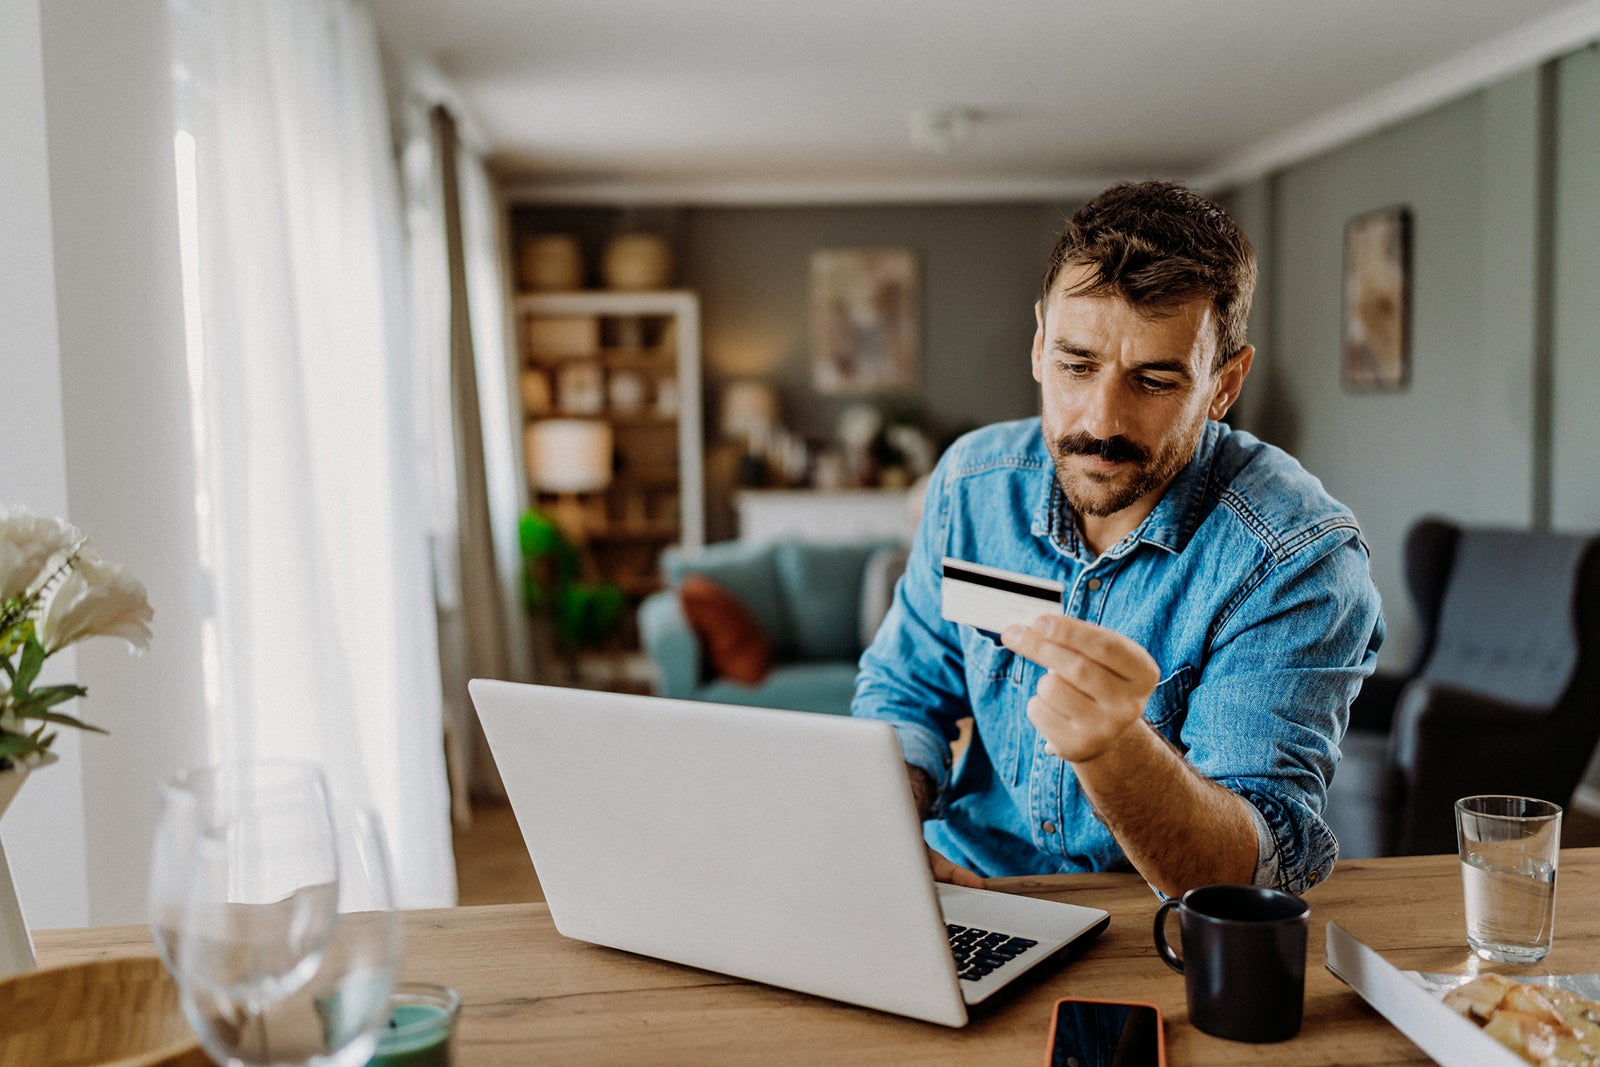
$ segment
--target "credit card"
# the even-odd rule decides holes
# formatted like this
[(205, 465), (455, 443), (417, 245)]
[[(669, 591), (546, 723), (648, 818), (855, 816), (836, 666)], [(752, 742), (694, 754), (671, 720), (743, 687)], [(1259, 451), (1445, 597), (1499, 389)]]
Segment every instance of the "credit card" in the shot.
[(948, 557), (942, 559), (941, 610), (943, 618), (996, 635), (1012, 623), (1026, 624), (1043, 614), (1062, 614), (1063, 583)]

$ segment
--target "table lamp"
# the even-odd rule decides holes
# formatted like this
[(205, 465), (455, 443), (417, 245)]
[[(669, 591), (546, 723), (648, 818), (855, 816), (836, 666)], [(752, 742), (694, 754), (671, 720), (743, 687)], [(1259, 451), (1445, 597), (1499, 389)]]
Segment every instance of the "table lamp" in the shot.
[(754, 380), (732, 381), (724, 391), (721, 408), (721, 430), (724, 437), (738, 441), (753, 450), (770, 437), (779, 420), (778, 397), (775, 389), (770, 383)]
[(776, 391), (769, 383), (754, 380), (732, 381), (724, 391), (721, 409), (721, 431), (725, 438), (737, 442), (741, 450), (738, 466), (737, 482), (746, 486), (757, 486), (766, 482), (766, 459), (778, 425), (778, 399)]
[(558, 498), (550, 511), (565, 535), (578, 544), (585, 542), (590, 529), (603, 523), (603, 519), (593, 522), (578, 494), (598, 492), (611, 483), (613, 470), (612, 426), (600, 420), (557, 418), (531, 422), (524, 433), (528, 477), (533, 488), (542, 493), (556, 494)]

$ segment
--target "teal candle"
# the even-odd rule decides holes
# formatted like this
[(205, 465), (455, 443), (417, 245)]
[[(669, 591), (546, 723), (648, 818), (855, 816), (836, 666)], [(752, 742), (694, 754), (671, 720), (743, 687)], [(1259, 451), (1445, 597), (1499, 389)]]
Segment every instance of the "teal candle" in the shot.
[(369, 1067), (449, 1067), (451, 1060), (450, 1050), (455, 1020), (460, 1004), (459, 997), (448, 988), (420, 983), (403, 983), (396, 986), (390, 997), (388, 1018), (380, 1034), (377, 1048)]

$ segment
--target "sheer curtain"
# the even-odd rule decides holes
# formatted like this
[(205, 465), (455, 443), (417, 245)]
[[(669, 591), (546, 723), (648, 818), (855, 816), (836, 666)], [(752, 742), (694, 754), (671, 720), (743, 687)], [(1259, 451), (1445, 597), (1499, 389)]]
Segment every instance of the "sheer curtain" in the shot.
[(218, 757), (292, 756), (320, 761), (337, 790), (366, 796), (384, 820), (404, 907), (454, 904), (455, 887), (442, 737), (439, 661), (408, 352), (407, 285), (401, 207), (374, 29), (365, 11), (349, 0), (173, 0), (185, 275), (203, 559), (214, 601), (207, 651), (207, 683)]

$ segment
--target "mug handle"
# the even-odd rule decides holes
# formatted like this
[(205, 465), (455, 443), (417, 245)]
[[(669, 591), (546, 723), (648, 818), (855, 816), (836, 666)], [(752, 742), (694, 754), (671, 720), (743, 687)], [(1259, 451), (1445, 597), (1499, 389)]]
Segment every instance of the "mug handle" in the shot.
[(1155, 915), (1153, 932), (1158, 953), (1167, 966), (1180, 974), (1184, 974), (1184, 962), (1174, 951), (1166, 938), (1166, 920), (1169, 912), (1181, 906), (1181, 901), (1177, 899), (1168, 899), (1160, 905)]

